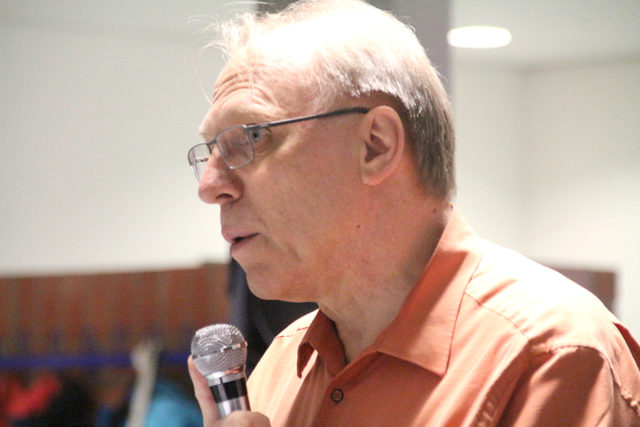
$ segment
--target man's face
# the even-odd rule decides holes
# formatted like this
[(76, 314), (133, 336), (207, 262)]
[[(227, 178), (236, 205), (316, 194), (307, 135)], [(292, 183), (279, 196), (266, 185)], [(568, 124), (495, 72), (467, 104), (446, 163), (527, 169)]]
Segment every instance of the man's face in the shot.
[[(361, 186), (359, 165), (358, 128), (362, 115), (354, 114), (270, 128), (262, 139), (254, 145), (255, 157), (251, 164), (232, 171), (225, 165), (216, 148), (200, 181), (199, 194), (203, 202), (220, 204), (223, 237), (231, 243), (231, 254), (246, 271), (251, 289), (261, 298), (297, 301), (317, 301), (340, 280), (340, 270), (349, 259), (349, 251), (359, 230), (359, 217), (365, 208), (358, 203)], [(222, 129), (238, 124), (260, 123), (323, 112), (310, 110), (310, 104), (291, 80), (284, 80), (272, 75), (253, 77), (244, 69), (227, 65), (218, 79), (213, 103), (201, 126), (203, 137), (209, 141)], [(339, 109), (356, 104), (332, 106)]]

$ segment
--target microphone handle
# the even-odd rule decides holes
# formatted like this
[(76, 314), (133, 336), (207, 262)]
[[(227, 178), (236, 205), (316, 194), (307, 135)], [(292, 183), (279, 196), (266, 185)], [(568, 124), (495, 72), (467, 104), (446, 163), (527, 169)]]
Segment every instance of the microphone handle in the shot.
[(216, 378), (208, 378), (210, 388), (219, 411), (221, 417), (224, 418), (232, 412), (236, 410), (250, 410), (246, 382), (246, 378), (243, 372), (236, 372)]

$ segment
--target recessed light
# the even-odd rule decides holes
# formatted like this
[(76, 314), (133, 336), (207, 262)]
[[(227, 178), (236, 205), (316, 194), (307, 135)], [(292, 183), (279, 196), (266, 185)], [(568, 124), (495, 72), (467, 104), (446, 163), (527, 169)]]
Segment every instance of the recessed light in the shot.
[(455, 47), (472, 48), (494, 48), (506, 46), (511, 42), (511, 34), (507, 29), (499, 27), (483, 26), (470, 26), (451, 29), (446, 36), (449, 44)]

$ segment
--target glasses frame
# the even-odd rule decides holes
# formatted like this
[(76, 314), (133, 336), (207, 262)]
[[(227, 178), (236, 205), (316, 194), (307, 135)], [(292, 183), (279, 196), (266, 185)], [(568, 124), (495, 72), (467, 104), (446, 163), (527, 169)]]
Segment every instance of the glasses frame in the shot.
[[(211, 141), (203, 143), (197, 144), (188, 151), (188, 162), (192, 167), (197, 180), (200, 181), (200, 175), (198, 169), (198, 163), (206, 163), (213, 152), (214, 146), (218, 144), (218, 137), (232, 129), (242, 128), (249, 143), (249, 150), (246, 162), (230, 165), (228, 160), (229, 154), (226, 149), (219, 149), (222, 158), (226, 165), (232, 170), (241, 168), (252, 162), (254, 158), (254, 153), (253, 144), (262, 138), (261, 132), (257, 134), (254, 132), (274, 127), (296, 123), (316, 119), (320, 119), (355, 113), (364, 114), (368, 113), (371, 109), (363, 107), (349, 107), (318, 114), (287, 119), (258, 124), (243, 124), (231, 126), (220, 131)], [(209, 156), (205, 159), (195, 157), (195, 150), (201, 146), (206, 146), (209, 152)]]

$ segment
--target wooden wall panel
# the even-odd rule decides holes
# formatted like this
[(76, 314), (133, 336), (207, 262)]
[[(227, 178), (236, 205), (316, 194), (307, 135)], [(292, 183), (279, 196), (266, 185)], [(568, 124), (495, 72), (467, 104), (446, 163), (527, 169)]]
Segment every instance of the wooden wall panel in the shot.
[[(175, 359), (184, 362), (183, 355), (188, 354), (191, 337), (196, 329), (209, 324), (228, 321), (227, 264), (207, 264), (198, 268), (140, 272), (121, 272), (106, 274), (80, 274), (45, 276), (0, 278), (0, 368), (25, 365), (24, 361), (32, 360), (32, 365), (57, 363), (61, 358), (71, 365), (93, 363), (98, 365), (125, 361), (133, 346), (146, 339), (153, 338), (160, 340), (165, 351), (177, 355)], [(613, 311), (615, 275), (609, 272), (554, 267), (560, 272), (593, 292)]]
[(227, 264), (206, 264), (199, 268), (141, 272), (129, 272), (0, 278), (0, 367), (21, 366), (21, 361), (31, 360), (33, 365), (49, 363), (53, 360), (71, 360), (70, 364), (95, 363), (100, 364), (114, 355), (126, 357), (135, 344), (149, 338), (158, 339), (168, 353), (187, 354), (194, 330), (208, 324), (227, 321), (228, 315), (227, 284)]
[(615, 273), (607, 271), (561, 267), (553, 267), (554, 269), (588, 290), (600, 299), (609, 310), (614, 312), (615, 287), (616, 277)]

